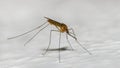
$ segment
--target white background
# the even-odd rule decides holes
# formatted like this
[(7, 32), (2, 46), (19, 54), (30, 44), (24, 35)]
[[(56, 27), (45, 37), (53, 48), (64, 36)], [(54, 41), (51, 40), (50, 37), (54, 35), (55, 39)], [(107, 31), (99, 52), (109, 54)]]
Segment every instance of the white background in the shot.
[[(120, 1), (118, 0), (0, 0), (0, 68), (119, 68), (120, 66)], [(70, 48), (65, 38), (64, 34), (62, 34), (61, 48), (62, 47), (67, 47), (68, 49), (69, 50), (62, 51), (61, 54), (61, 63), (58, 62), (58, 51), (52, 51), (48, 52), (44, 57), (40, 54), (44, 53), (46, 48), (47, 48), (49, 40), (49, 33), (51, 29), (56, 29), (52, 26), (50, 26), (45, 29), (38, 34), (32, 41), (25, 46), (24, 47), (24, 43), (34, 35), (38, 30), (26, 35), (15, 39), (7, 40), (7, 38), (15, 36), (21, 34), (34, 28), (46, 22), (46, 20), (44, 16), (48, 17), (60, 22), (67, 24), (68, 26), (73, 28), (77, 36), (77, 37), (83, 46), (87, 48), (92, 54), (93, 55), (90, 55), (85, 51), (81, 48), (79, 46), (72, 38), (69, 38), (74, 49), (74, 51), (69, 51)], [(51, 48), (55, 49), (58, 48), (59, 34), (60, 33), (53, 33), (52, 38)]]

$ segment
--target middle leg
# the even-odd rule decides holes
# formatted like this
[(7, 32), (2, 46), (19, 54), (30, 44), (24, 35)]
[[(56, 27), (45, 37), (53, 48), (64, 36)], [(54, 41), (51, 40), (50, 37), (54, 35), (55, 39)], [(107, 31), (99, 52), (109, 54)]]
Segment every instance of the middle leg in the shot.
[(49, 39), (49, 43), (47, 48), (46, 51), (41, 55), (45, 55), (48, 51), (49, 48), (51, 44), (51, 39), (52, 33), (53, 31), (56, 32), (60, 32), (58, 30), (51, 30), (50, 33)]

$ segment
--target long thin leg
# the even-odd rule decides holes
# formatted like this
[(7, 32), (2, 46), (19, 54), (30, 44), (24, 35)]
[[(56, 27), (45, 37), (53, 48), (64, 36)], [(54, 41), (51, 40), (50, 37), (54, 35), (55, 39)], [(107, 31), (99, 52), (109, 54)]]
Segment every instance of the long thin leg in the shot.
[(37, 35), (38, 35), (39, 32), (48, 26), (48, 23), (46, 26), (41, 29), (31, 38), (24, 44), (24, 46), (28, 43)]
[(73, 31), (74, 36), (68, 33), (68, 35), (75, 39), (75, 40), (79, 45), (80, 46), (86, 51), (88, 52), (88, 54), (92, 55), (92, 53), (88, 51), (85, 47), (81, 45), (79, 41), (78, 41), (76, 37), (73, 29), (72, 28), (72, 33)]
[(60, 47), (61, 37), (61, 33), (60, 31), (59, 42), (59, 64), (61, 61), (60, 51)]
[(44, 55), (47, 53), (51, 43), (51, 36), (53, 31), (58, 32), (60, 31), (56, 30), (51, 30), (50, 33), (49, 42), (48, 46), (46, 50), (43, 54)]
[(8, 41), (9, 39), (13, 39), (24, 35), (29, 33), (37, 29), (38, 29), (47, 23), (46, 21), (45, 23), (44, 23), (41, 25), (31, 30), (19, 35), (9, 38), (8, 37)]
[(84, 46), (81, 45), (83, 44), (79, 44), (81, 43), (77, 40), (75, 41), (85, 50), (91, 55), (93, 54), (87, 50)]
[(68, 35), (66, 33), (66, 38), (68, 43), (70, 46), (72, 50), (74, 50), (72, 46), (71, 45), (70, 41), (68, 39)]

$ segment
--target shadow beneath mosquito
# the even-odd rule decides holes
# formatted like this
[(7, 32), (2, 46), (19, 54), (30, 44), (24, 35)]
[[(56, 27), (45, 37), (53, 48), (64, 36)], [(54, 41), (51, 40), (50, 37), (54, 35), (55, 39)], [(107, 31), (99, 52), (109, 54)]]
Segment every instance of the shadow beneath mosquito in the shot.
[[(49, 52), (50, 51), (60, 51), (58, 50), (63, 51), (72, 51), (74, 50), (67, 48), (69, 47), (61, 47), (63, 48), (58, 49), (60, 48), (52, 49), (48, 49)], [(47, 49), (42, 49), (46, 51)]]

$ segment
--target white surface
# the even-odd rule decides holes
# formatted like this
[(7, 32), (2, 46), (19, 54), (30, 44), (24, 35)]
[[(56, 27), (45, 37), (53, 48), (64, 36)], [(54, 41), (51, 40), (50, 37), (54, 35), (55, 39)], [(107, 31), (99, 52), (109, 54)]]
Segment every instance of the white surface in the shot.
[[(0, 68), (119, 68), (120, 66), (120, 14), (120, 1), (118, 0), (0, 0), (0, 37)], [(77, 45), (74, 40), (70, 38), (71, 43), (75, 50), (76, 51), (70, 51), (66, 50), (61, 52), (61, 59), (62, 63), (58, 63), (58, 52), (55, 51), (49, 52), (44, 56), (40, 55), (45, 51), (43, 49), (47, 48), (48, 43), (49, 39), (49, 32), (51, 29), (51, 27), (48, 27), (42, 31), (29, 43), (28, 43), (26, 47), (24, 47), (24, 43), (31, 37), (32, 37), (37, 30), (30, 34), (11, 40), (7, 40), (7, 38), (23, 33), (40, 25), (46, 21), (46, 19), (42, 18), (45, 16), (49, 17), (57, 21), (62, 22), (66, 24), (74, 29), (77, 36), (80, 41), (93, 55), (91, 55), (87, 54), (84, 50)], [(56, 33), (53, 33), (51, 47), (57, 48), (58, 46), (58, 36), (60, 36)], [(64, 47), (69, 47), (69, 46), (63, 35), (62, 37), (61, 46)]]

